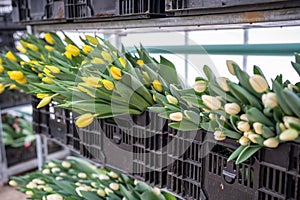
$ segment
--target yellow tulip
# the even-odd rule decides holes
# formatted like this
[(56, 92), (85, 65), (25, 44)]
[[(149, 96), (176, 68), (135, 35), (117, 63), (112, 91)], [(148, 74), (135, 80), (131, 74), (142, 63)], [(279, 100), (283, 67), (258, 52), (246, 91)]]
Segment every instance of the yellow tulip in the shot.
[(113, 90), (114, 88), (114, 83), (109, 80), (103, 79), (102, 82), (104, 86), (107, 90)]
[(44, 48), (51, 52), (52, 51), (55, 49), (51, 46), (47, 45), (43, 46), (46, 47)]
[(4, 64), (3, 63), (2, 59), (0, 57), (0, 65)]
[(28, 43), (24, 41), (20, 41), (20, 44), (25, 48), (27, 48)]
[(268, 90), (269, 87), (267, 82), (264, 77), (263, 77), (259, 75), (255, 75), (249, 78), (249, 82), (251, 86), (256, 92), (261, 93), (262, 93)]
[(24, 54), (28, 53), (27, 52), (27, 50), (21, 46), (16, 46), (16, 49), (20, 52)]
[(27, 46), (27, 47), (33, 51), (38, 52), (39, 50), (39, 49), (36, 45), (28, 43)]
[(122, 79), (122, 73), (120, 69), (114, 66), (113, 66), (110, 68), (110, 72), (112, 76), (115, 80), (119, 80)]
[(7, 73), (9, 76), (11, 80), (20, 80), (24, 78), (24, 74), (20, 71), (8, 71)]
[(279, 135), (279, 139), (282, 141), (292, 141), (296, 139), (297, 137), (298, 139), (299, 133), (296, 129), (290, 128), (284, 131)]
[(154, 89), (159, 92), (162, 92), (163, 90), (162, 84), (161, 84), (159, 80), (154, 80), (152, 84)]
[(26, 84), (27, 82), (27, 80), (24, 76), (24, 78), (16, 80), (15, 81), (20, 84)]
[(8, 51), (5, 56), (10, 60), (14, 62), (17, 62), (17, 59), (11, 51)]
[(137, 60), (137, 64), (142, 67), (144, 65), (144, 61), (142, 60)]
[(256, 123), (252, 123), (254, 124), (252, 125), (255, 132), (256, 133), (261, 135), (263, 132), (263, 125), (259, 122), (254, 122)]
[(9, 88), (13, 90), (14, 89), (18, 89), (18, 88), (15, 84), (11, 84)]
[(207, 95), (202, 95), (201, 98), (203, 102), (209, 109), (214, 110), (218, 110), (220, 109), (222, 105), (219, 99), (216, 97), (211, 96)]
[(88, 86), (93, 87), (101, 87), (103, 86), (99, 83), (101, 80), (101, 79), (97, 77), (82, 77), (82, 79)]
[(104, 51), (103, 52), (102, 50), (101, 55), (103, 58), (105, 60), (111, 63), (113, 62), (113, 60), (111, 56), (108, 52)]
[(0, 64), (0, 73), (3, 73), (4, 72), (4, 68), (3, 65)]
[(70, 52), (66, 51), (65, 50), (64, 55), (70, 60), (72, 60), (72, 54)]
[(73, 56), (78, 56), (80, 53), (80, 49), (79, 49), (75, 46), (71, 44), (70, 44), (66, 46), (65, 49), (65, 50), (71, 54)]
[(37, 98), (42, 99), (49, 96), (49, 94), (38, 93), (36, 96)]
[(50, 33), (45, 33), (45, 38), (46, 42), (52, 45), (53, 45), (55, 41), (51, 35)]
[(14, 187), (18, 186), (18, 183), (14, 180), (10, 180), (9, 183), (10, 186)]
[(58, 67), (50, 65), (49, 65), (44, 66), (52, 72), (55, 73), (60, 73), (60, 69)]
[(87, 54), (94, 49), (92, 47), (88, 45), (84, 45), (83, 48), (83, 52)]
[(41, 54), (40, 57), (42, 61), (45, 61), (45, 58), (43, 54)]
[(51, 102), (52, 98), (51, 96), (47, 96), (43, 98), (39, 103), (36, 108), (38, 108), (38, 109), (43, 107), (47, 105)]
[(157, 102), (156, 101), (156, 97), (153, 93), (153, 101)]
[(2, 84), (0, 84), (0, 94), (4, 92), (5, 90), (5, 86)]
[(79, 128), (85, 127), (89, 125), (93, 122), (94, 118), (94, 114), (93, 116), (91, 113), (88, 113), (84, 114), (78, 117), (75, 123)]
[(45, 77), (41, 79), (43, 80), (42, 81), (49, 84), (54, 84), (54, 83), (49, 77)]
[(42, 78), (43, 77), (44, 77), (42, 73), (38, 73), (38, 77)]
[(118, 58), (118, 59), (121, 64), (123, 68), (126, 68), (126, 60), (121, 57)]
[(79, 83), (77, 87), (79, 90), (85, 93), (94, 98), (96, 98), (96, 97), (91, 91), (84, 87), (84, 84)]
[(279, 144), (279, 142), (277, 138), (273, 137), (266, 139), (263, 143), (263, 145), (269, 148), (277, 148)]
[(149, 74), (145, 71), (142, 71), (143, 77), (143, 79), (147, 85), (148, 84), (151, 82)]
[(43, 72), (48, 76), (52, 78), (55, 78), (55, 76), (51, 74), (51, 71), (49, 69), (45, 68), (44, 68)]
[(96, 57), (92, 59), (91, 62), (91, 63), (96, 64), (105, 64), (105, 62), (101, 59)]
[(98, 45), (99, 43), (98, 39), (94, 37), (89, 35), (85, 35), (86, 39), (92, 44), (94, 45)]
[(167, 101), (171, 104), (177, 105), (178, 103), (177, 97), (176, 99), (174, 96), (170, 95), (166, 95)]

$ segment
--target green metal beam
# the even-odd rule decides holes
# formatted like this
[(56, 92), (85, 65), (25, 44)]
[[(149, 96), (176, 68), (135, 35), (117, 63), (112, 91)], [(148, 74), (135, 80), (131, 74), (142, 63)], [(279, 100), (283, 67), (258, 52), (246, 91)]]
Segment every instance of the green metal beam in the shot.
[[(300, 43), (284, 43), (282, 44), (237, 44), (231, 45), (233, 44), (227, 45), (192, 45), (162, 46), (148, 46), (144, 47), (151, 53), (158, 54), (202, 54), (227, 55), (244, 55), (267, 56), (292, 56), (296, 52), (300, 52)], [(135, 51), (134, 48), (128, 48), (129, 51)]]

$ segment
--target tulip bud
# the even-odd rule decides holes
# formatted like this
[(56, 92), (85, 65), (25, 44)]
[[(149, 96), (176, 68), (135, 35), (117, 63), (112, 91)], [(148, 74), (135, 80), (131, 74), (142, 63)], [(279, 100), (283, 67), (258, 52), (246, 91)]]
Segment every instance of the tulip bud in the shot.
[(14, 180), (10, 180), (9, 183), (10, 186), (14, 187), (18, 186), (18, 183)]
[(288, 84), (287, 87), (289, 90), (294, 90), (299, 91), (299, 89), (296, 85), (290, 84)]
[(286, 126), (282, 123), (281, 124), (280, 122), (279, 127), (282, 133), (285, 129), (286, 131)]
[(42, 82), (44, 82), (50, 84), (54, 84), (54, 82), (48, 77), (44, 77), (43, 79), (42, 77)]
[(24, 48), (20, 46), (16, 46), (16, 49), (21, 53), (26, 54), (27, 52), (28, 51)]
[(256, 92), (261, 93), (262, 93), (268, 90), (269, 87), (267, 82), (264, 77), (263, 77), (260, 75), (255, 75), (249, 78), (249, 82), (251, 86)]
[(154, 89), (159, 92), (162, 92), (163, 90), (163, 88), (161, 82), (158, 80), (154, 80), (152, 84)]
[(97, 193), (100, 197), (105, 197), (106, 195), (105, 191), (103, 189), (99, 189), (98, 188)]
[(234, 115), (238, 114), (241, 110), (240, 106), (236, 103), (228, 103), (226, 104), (225, 104), (224, 108), (226, 113), (231, 114), (229, 115)]
[(294, 129), (290, 128), (284, 131), (280, 134), (279, 139), (282, 141), (292, 141), (296, 139), (299, 135), (298, 131)]
[(113, 66), (110, 68), (110, 72), (112, 76), (115, 80), (119, 80), (122, 79), (122, 73), (120, 69), (114, 66)]
[(53, 97), (47, 96), (43, 98), (39, 103), (36, 108), (38, 109), (43, 107), (47, 105), (51, 102), (52, 98)]
[(98, 39), (95, 37), (89, 35), (85, 35), (86, 38), (89, 42), (90, 43), (94, 45), (98, 45), (99, 43)]
[(27, 46), (27, 47), (33, 51), (38, 52), (39, 50), (39, 49), (36, 45), (28, 43)]
[(62, 180), (63, 180), (63, 178), (58, 176), (55, 178), (55, 179), (59, 181)]
[(109, 176), (115, 179), (116, 179), (120, 176), (118, 174), (112, 171), (111, 170), (108, 174)]
[(110, 179), (109, 176), (108, 176), (104, 174), (100, 174), (99, 177), (100, 180), (109, 180)]
[(268, 92), (267, 94), (263, 94), (262, 97), (262, 101), (265, 108), (267, 107), (272, 108), (276, 107), (278, 106), (278, 102), (277, 99), (276, 94), (272, 92)]
[(174, 112), (176, 113), (171, 113), (169, 116), (169, 118), (173, 121), (178, 121), (176, 122), (182, 121), (183, 117), (183, 114), (180, 112)]
[(123, 68), (126, 68), (126, 60), (121, 57), (118, 58), (118, 59)]
[(250, 130), (250, 126), (248, 122), (243, 121), (239, 121), (237, 124), (237, 127), (240, 131), (245, 132), (249, 131)]
[(244, 121), (247, 121), (248, 123), (248, 119), (246, 114), (242, 114), (241, 116), (240, 114), (240, 119)]
[(134, 185), (137, 185), (139, 182), (139, 180), (135, 179), (134, 181)]
[(209, 115), (209, 119), (212, 120), (216, 119), (215, 118), (215, 114), (211, 113)]
[(249, 137), (250, 134), (254, 134), (255, 133), (251, 130), (245, 132), (244, 131), (243, 136), (248, 137)]
[(45, 33), (45, 38), (46, 42), (52, 45), (53, 45), (55, 41), (51, 35), (50, 33)]
[(73, 56), (78, 56), (80, 53), (80, 49), (79, 49), (74, 45), (70, 44), (66, 46), (65, 49), (65, 50), (71, 54)]
[(78, 186), (80, 187), (75, 188), (76, 193), (81, 197), (82, 197), (82, 195), (81, 191), (87, 191), (87, 188), (83, 186)]
[(60, 168), (56, 167), (55, 167), (51, 169), (51, 172), (54, 173), (60, 172)]
[(14, 62), (15, 62), (19, 61), (17, 59), (11, 51), (8, 51), (5, 56), (10, 60)]
[(113, 190), (117, 191), (118, 189), (119, 191), (119, 184), (115, 183), (110, 183), (109, 187)]
[(137, 64), (142, 67), (144, 65), (144, 61), (142, 60), (137, 60)]
[(111, 63), (113, 62), (113, 59), (109, 53), (105, 51), (103, 51), (102, 50), (101, 55), (103, 58), (105, 60)]
[(205, 91), (207, 86), (207, 85), (206, 81), (200, 80), (198, 81), (196, 81), (193, 86), (194, 91), (199, 92), (200, 93)]
[(224, 132), (218, 130), (214, 132), (214, 136), (215, 140), (222, 141), (220, 140), (225, 140), (226, 138), (226, 134), (225, 136)]
[(174, 96), (170, 95), (166, 95), (167, 101), (171, 104), (177, 105), (178, 103), (177, 97), (176, 99)]
[(274, 137), (271, 137), (267, 139), (263, 142), (263, 145), (269, 148), (277, 148), (279, 144), (279, 143), (278, 139)]
[(203, 102), (206, 106), (212, 110), (218, 110), (220, 109), (222, 105), (221, 106), (221, 101), (216, 97), (211, 96), (207, 95), (202, 95), (201, 98)]
[(107, 90), (113, 90), (115, 87), (113, 82), (109, 80), (104, 79), (103, 78), (102, 83)]
[(63, 167), (66, 168), (70, 168), (71, 167), (71, 163), (67, 161), (63, 161), (62, 164)]
[(248, 145), (250, 140), (249, 139), (248, 137), (244, 136), (243, 136), (239, 139), (239, 143), (243, 146), (244, 146)]
[(49, 169), (45, 169), (41, 172), (44, 174), (50, 174), (51, 173)]
[(5, 90), (5, 86), (2, 84), (0, 84), (0, 94), (4, 92)]
[(37, 98), (42, 99), (50, 95), (48, 94), (46, 94), (40, 93), (36, 95)]
[(85, 127), (89, 125), (93, 122), (94, 118), (94, 114), (93, 116), (91, 113), (88, 113), (84, 114), (78, 117), (75, 123), (78, 127), (83, 128), (81, 127)]
[(263, 132), (262, 128), (262, 124), (258, 122), (254, 122), (256, 123), (253, 123), (253, 127), (255, 132), (256, 133), (261, 135)]
[(229, 90), (229, 88), (227, 84), (227, 80), (230, 80), (228, 78), (224, 77), (218, 77), (216, 80), (218, 84), (224, 91), (228, 92)]
[(34, 182), (29, 182), (26, 186), (26, 188), (33, 189), (37, 187), (37, 184), (33, 183)]
[(161, 192), (159, 188), (155, 187), (153, 189), (153, 193), (157, 195), (158, 197), (161, 193)]
[(113, 191), (108, 188), (105, 188), (104, 190), (107, 195), (109, 195), (109, 193), (115, 193)]
[(227, 60), (226, 63), (228, 71), (233, 75), (235, 75), (235, 73), (234, 69), (233, 64), (237, 65), (237, 63), (231, 60)]
[(83, 179), (87, 178), (87, 175), (84, 173), (80, 172), (79, 174), (78, 172), (78, 177)]
[(25, 192), (26, 195), (30, 197), (32, 197), (34, 195), (33, 191), (29, 190)]
[(4, 68), (0, 63), (0, 73), (3, 73), (4, 72)]
[(285, 116), (283, 117), (284, 125), (288, 128), (290, 128), (290, 123), (300, 124), (300, 119), (295, 117), (289, 116)]
[(226, 122), (227, 120), (227, 118), (225, 116), (221, 115), (220, 118), (221, 120)]
[(256, 134), (249, 134), (248, 137), (251, 142), (257, 144), (262, 144), (264, 140), (260, 135)]
[(83, 50), (84, 53), (87, 54), (94, 49), (92, 47), (88, 45), (84, 45), (82, 50)]

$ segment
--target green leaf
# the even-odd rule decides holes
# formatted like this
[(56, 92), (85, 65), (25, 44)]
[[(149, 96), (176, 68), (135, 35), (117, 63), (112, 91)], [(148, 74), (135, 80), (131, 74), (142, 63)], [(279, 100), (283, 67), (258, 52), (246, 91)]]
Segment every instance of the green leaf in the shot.
[(141, 195), (141, 199), (144, 200), (165, 200), (164, 198), (155, 194), (154, 192), (150, 191), (146, 191)]
[(229, 157), (227, 160), (227, 162), (228, 162), (237, 158), (240, 154), (247, 146), (239, 146)]
[(245, 146), (247, 147), (243, 149), (240, 153), (236, 161), (236, 164), (239, 164), (245, 161), (253, 155), (259, 150), (263, 147), (259, 145), (248, 145), (250, 146)]
[(133, 196), (123, 185), (120, 185), (120, 191), (122, 195), (127, 199), (125, 200), (139, 200)]
[(178, 130), (185, 131), (199, 130), (200, 128), (195, 124), (186, 120), (184, 120), (180, 122), (173, 122), (168, 124), (170, 127)]
[(167, 85), (174, 84), (178, 84), (178, 77), (176, 69), (173, 63), (168, 60), (162, 56), (160, 56), (160, 61), (159, 70), (158, 72), (161, 77), (169, 84)]
[(177, 198), (171, 194), (167, 192), (164, 192), (163, 190), (162, 194), (165, 198), (167, 200), (177, 200)]
[(81, 193), (83, 198), (87, 200), (94, 200), (101, 199), (96, 193), (88, 191), (80, 191), (80, 193)]

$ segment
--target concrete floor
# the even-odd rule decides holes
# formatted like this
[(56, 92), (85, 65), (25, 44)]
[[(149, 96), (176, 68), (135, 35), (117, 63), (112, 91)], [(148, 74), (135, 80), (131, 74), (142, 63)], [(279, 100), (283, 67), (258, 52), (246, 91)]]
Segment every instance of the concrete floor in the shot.
[(26, 195), (18, 191), (11, 187), (7, 186), (0, 186), (0, 200), (24, 200), (26, 199)]

